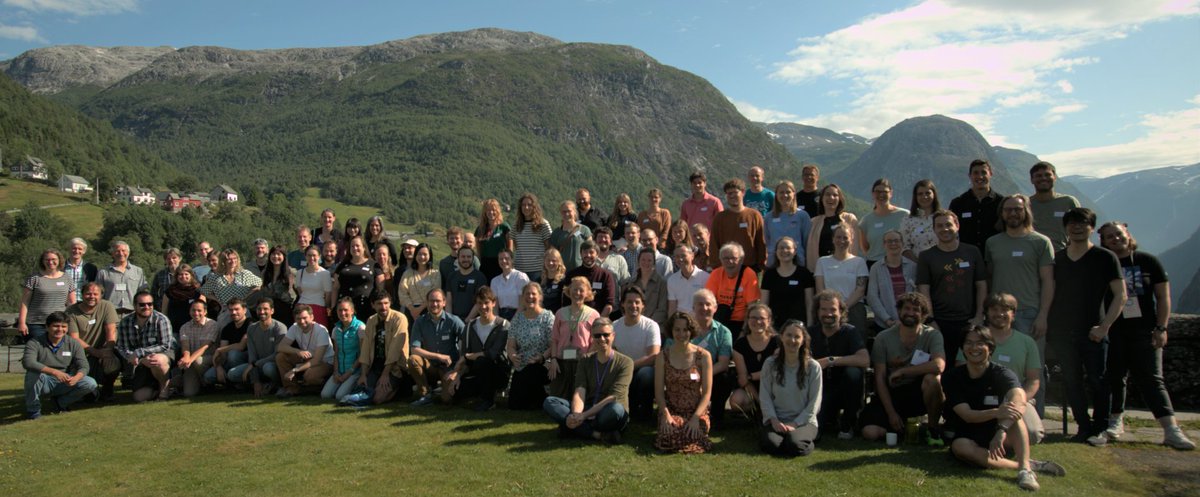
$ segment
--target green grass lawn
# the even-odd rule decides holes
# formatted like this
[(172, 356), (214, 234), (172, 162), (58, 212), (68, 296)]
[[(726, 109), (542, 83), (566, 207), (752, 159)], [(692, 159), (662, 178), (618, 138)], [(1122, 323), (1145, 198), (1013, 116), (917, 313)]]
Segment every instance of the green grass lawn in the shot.
[(101, 229), (104, 211), (102, 207), (90, 203), (92, 198), (89, 194), (75, 194), (63, 192), (43, 183), (4, 178), (0, 183), (0, 211), (25, 208), (30, 201), (39, 206), (67, 204), (71, 205), (51, 208), (47, 211), (66, 222), (66, 231), (75, 236), (92, 237)]
[[(312, 226), (315, 227), (320, 214), (325, 208), (332, 208), (336, 214), (338, 223), (343, 224), (351, 218), (357, 218), (364, 227), (370, 217), (381, 214), (376, 207), (350, 205), (339, 202), (333, 199), (320, 197), (319, 188), (307, 188), (303, 201), (309, 213), (314, 220)], [(435, 254), (435, 262), (448, 254), (449, 249), (445, 241), (445, 228), (430, 223), (430, 229), (434, 232), (433, 236), (416, 235), (411, 237), (419, 242), (428, 243)], [(415, 232), (415, 226), (396, 223), (385, 217), (384, 224), (386, 230), (407, 233)], [(393, 240), (397, 245), (409, 237), (404, 237), (399, 240)]]
[[(481, 414), (465, 409), (436, 406), (413, 408), (401, 402), (362, 411), (339, 408), (313, 397), (256, 400), (245, 394), (218, 394), (137, 405), (128, 402), (128, 392), (119, 392), (120, 404), (80, 409), (30, 422), (18, 421), (22, 408), (20, 374), (0, 374), (0, 491), (5, 496), (46, 495), (51, 485), (71, 485), (70, 493), (78, 495), (364, 495), (410, 493), (414, 495), (674, 495), (963, 496), (1017, 495), (1014, 473), (970, 469), (952, 460), (946, 451), (916, 447), (889, 448), (860, 441), (823, 441), (811, 457), (788, 460), (759, 454), (751, 427), (731, 428), (716, 437), (714, 453), (696, 456), (660, 455), (652, 448), (653, 432), (648, 426), (633, 425), (623, 445), (611, 446), (559, 440), (544, 414), (497, 409)], [(1160, 477), (1123, 469), (1112, 451), (1075, 444), (1049, 443), (1034, 448), (1037, 457), (1057, 460), (1068, 468), (1068, 477), (1040, 477), (1043, 495), (1127, 496), (1152, 494)], [(1122, 444), (1122, 448), (1150, 453), (1170, 450), (1148, 445)]]

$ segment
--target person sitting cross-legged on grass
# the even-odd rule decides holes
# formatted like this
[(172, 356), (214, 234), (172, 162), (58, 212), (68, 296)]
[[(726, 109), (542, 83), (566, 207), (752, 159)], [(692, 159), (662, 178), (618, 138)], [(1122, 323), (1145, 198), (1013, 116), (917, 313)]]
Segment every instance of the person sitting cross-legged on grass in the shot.
[(769, 453), (786, 456), (807, 456), (814, 450), (814, 440), (818, 434), (818, 412), (821, 405), (822, 391), (822, 366), (811, 357), (810, 336), (801, 321), (789, 320), (783, 327), (780, 341), (781, 345), (777, 353), (764, 361), (759, 384), (759, 400), (763, 418), (763, 449)]
[(295, 321), (278, 347), (276, 357), (277, 368), (281, 376), (282, 388), (275, 394), (282, 399), (301, 393), (301, 380), (305, 386), (321, 386), (331, 373), (334, 352), (328, 330), (322, 325), (314, 321), (312, 309), (307, 304), (300, 304), (295, 307)]
[(89, 365), (84, 348), (79, 341), (67, 336), (68, 326), (66, 313), (58, 311), (46, 315), (45, 322), (47, 332), (31, 340), (26, 344), (21, 364), (26, 368), (25, 387), (26, 418), (33, 420), (41, 416), (42, 397), (51, 397), (55, 402), (58, 410), (66, 410), (69, 406), (97, 389), (97, 382), (88, 375)]
[(445, 292), (437, 287), (426, 294), (426, 312), (414, 320), (411, 346), (412, 353), (409, 359), (409, 373), (416, 384), (420, 397), (411, 405), (420, 406), (432, 404), (435, 400), (432, 391), (441, 384), (443, 400), (449, 401), (453, 392), (444, 388), (449, 374), (460, 354), (459, 344), (464, 331), (464, 324), (459, 318), (445, 310)]
[(607, 443), (620, 443), (622, 432), (629, 423), (628, 404), (628, 393), (633, 374), (633, 360), (612, 348), (613, 330), (612, 322), (606, 318), (598, 318), (593, 322), (591, 330), (592, 352), (580, 360), (575, 374), (575, 388), (570, 400), (558, 397), (548, 397), (544, 402), (543, 408), (559, 426), (560, 438), (573, 437), (601, 440)]
[[(976, 326), (965, 334), (962, 350), (966, 358), (966, 364), (957, 366), (941, 379), (948, 403), (963, 422), (956, 427), (955, 438), (951, 444), (951, 452), (959, 459), (985, 468), (1018, 470), (1018, 487), (1035, 492), (1040, 488), (1035, 471), (1060, 476), (1065, 475), (1064, 467), (1049, 461), (1035, 461), (1030, 458), (1030, 442), (1025, 424), (1022, 420), (1026, 407), (1026, 395), (1016, 374), (1005, 366), (989, 361), (997, 345), (988, 328)], [(1014, 459), (1007, 458), (1010, 450)]]
[[(497, 315), (498, 299), (489, 286), (484, 286), (476, 290), (474, 301), (479, 315), (467, 324), (460, 343), (462, 354), (448, 376), (449, 384), (442, 387), (447, 391), (446, 395), (455, 400), (472, 397), (479, 397), (479, 401), (475, 406), (475, 411), (486, 411), (493, 407), (496, 393), (507, 386), (509, 375), (509, 365), (505, 359), (505, 350), (508, 340), (509, 322)], [(506, 260), (505, 252), (501, 252), (501, 267), (508, 267)]]
[(655, 367), (654, 394), (659, 410), (659, 425), (654, 447), (664, 452), (699, 453), (707, 452), (712, 446), (708, 436), (710, 421), (708, 412), (712, 388), (712, 358), (707, 350), (689, 342), (700, 334), (699, 326), (689, 313), (677, 312), (668, 319), (673, 344), (664, 352), (655, 356)]

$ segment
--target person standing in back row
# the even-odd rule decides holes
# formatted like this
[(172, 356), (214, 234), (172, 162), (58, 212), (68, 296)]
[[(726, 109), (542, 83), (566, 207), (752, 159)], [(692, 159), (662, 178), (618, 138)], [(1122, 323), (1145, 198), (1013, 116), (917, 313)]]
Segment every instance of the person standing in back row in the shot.
[(746, 206), (758, 211), (765, 218), (772, 211), (775, 198), (775, 192), (764, 186), (764, 179), (765, 173), (762, 167), (756, 165), (751, 167), (747, 174), (747, 188), (743, 196), (742, 203)]
[(1035, 189), (1035, 194), (1030, 197), (1033, 215), (1034, 229), (1049, 238), (1055, 251), (1061, 251), (1067, 244), (1067, 233), (1061, 221), (1067, 210), (1080, 207), (1079, 201), (1073, 196), (1056, 193), (1054, 188), (1057, 177), (1056, 169), (1051, 163), (1043, 161), (1034, 164), (1030, 170), (1030, 180)]
[(970, 189), (950, 202), (949, 209), (957, 215), (960, 225), (959, 237), (960, 241), (974, 246), (984, 253), (986, 240), (1003, 229), (998, 225), (999, 209), (1003, 197), (991, 189), (992, 167), (986, 160), (976, 159), (969, 166)]
[(815, 164), (808, 164), (803, 166), (802, 171), (802, 187), (800, 191), (796, 192), (796, 202), (800, 209), (806, 212), (811, 219), (821, 214), (820, 190), (819, 185), (820, 173), (819, 166)]
[(682, 202), (680, 209), (680, 218), (690, 225), (700, 224), (711, 231), (714, 216), (725, 208), (719, 198), (706, 192), (707, 177), (702, 171), (697, 170), (688, 177), (691, 188), (691, 195)]
[[(745, 185), (739, 178), (727, 181), (723, 189), (728, 208), (715, 216), (712, 223), (709, 247), (723, 247), (730, 242), (735, 242), (744, 249), (743, 263), (758, 272), (766, 262), (766, 247), (763, 217), (757, 210), (747, 208), (741, 202), (746, 189)], [(711, 255), (709, 262), (714, 268), (721, 264), (719, 252)]]

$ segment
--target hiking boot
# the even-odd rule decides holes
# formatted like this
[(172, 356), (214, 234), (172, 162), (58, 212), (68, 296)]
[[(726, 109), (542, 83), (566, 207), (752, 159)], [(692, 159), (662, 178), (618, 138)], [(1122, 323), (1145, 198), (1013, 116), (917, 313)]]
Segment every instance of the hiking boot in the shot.
[(1065, 468), (1061, 465), (1052, 461), (1039, 461), (1030, 459), (1030, 467), (1033, 471), (1054, 476), (1065, 476), (1066, 474)]
[(1018, 485), (1021, 489), (1032, 491), (1036, 491), (1040, 489), (1040, 485), (1037, 481), (1036, 474), (1031, 469), (1020, 469), (1017, 477)]
[(1196, 445), (1193, 441), (1189, 439), (1179, 426), (1173, 426), (1165, 430), (1163, 444), (1175, 449), (1188, 451), (1196, 449)]

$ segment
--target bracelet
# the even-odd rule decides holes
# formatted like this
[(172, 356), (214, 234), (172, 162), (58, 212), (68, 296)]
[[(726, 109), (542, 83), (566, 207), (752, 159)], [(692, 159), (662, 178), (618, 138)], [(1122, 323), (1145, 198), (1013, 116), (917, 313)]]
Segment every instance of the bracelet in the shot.
[(1153, 332), (1160, 333), (1165, 333), (1168, 329), (1164, 326), (1155, 326), (1152, 330)]

